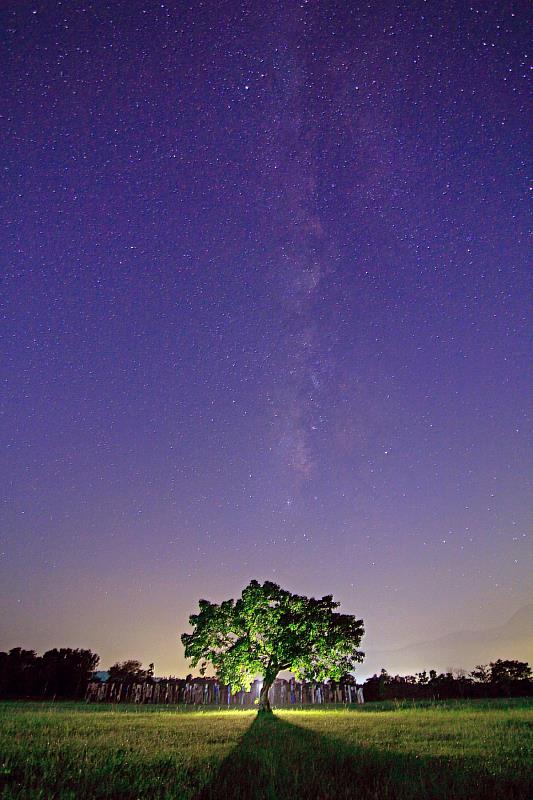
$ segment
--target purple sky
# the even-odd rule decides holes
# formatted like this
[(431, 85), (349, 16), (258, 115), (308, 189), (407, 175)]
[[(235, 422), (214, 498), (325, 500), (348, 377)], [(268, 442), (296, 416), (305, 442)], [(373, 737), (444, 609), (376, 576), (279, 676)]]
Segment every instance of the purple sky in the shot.
[[(102, 655), (102, 667), (127, 657), (155, 662), (158, 674), (186, 671), (179, 637), (200, 597), (218, 601), (237, 595), (250, 578), (271, 579), (301, 594), (332, 594), (367, 624), (363, 648), (370, 654), (460, 630), (496, 627), (533, 600), (530, 518), (531, 284), (528, 272), (526, 2), (222, 2), (20, 1), (2, 5), (2, 65), (1, 394), (0, 647), (88, 646)], [(525, 633), (512, 652), (493, 652), (493, 657), (524, 657)]]

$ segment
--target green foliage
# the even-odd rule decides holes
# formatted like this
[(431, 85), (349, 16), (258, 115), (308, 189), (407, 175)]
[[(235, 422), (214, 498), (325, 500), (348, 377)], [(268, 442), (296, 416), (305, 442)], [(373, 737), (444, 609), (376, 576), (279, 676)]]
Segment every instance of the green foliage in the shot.
[(219, 678), (235, 690), (248, 689), (255, 676), (260, 673), (266, 683), (271, 683), (281, 670), (290, 670), (298, 679), (320, 681), (331, 679), (338, 680), (363, 660), (364, 654), (357, 650), (364, 632), (363, 621), (335, 611), (339, 604), (334, 602), (331, 595), (316, 599), (294, 594), (269, 581), (262, 584), (253, 579), (237, 601), (230, 599), (218, 605), (205, 600), (199, 600), (199, 613), (191, 615), (189, 620), (194, 632), (181, 636), (186, 656), (195, 668), (200, 663), (200, 673), (204, 674), (209, 663), (213, 666)]

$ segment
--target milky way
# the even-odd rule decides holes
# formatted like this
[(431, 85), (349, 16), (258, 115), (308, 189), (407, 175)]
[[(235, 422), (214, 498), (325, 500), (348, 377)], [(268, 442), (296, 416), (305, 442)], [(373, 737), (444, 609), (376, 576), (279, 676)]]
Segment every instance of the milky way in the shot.
[[(344, 609), (366, 620), (365, 650), (386, 650), (463, 628), (497, 627), (532, 600), (529, 488), (531, 371), (528, 346), (531, 291), (528, 273), (526, 3), (381, 2), (193, 3), (73, 2), (6, 3), (2, 11), (3, 202), (2, 207), (2, 498), (0, 536), (0, 647), (89, 646), (101, 654), (103, 665), (127, 656), (155, 662), (157, 671), (178, 673), (185, 668), (178, 636), (201, 595), (217, 601), (237, 594), (250, 578), (271, 579), (306, 595), (334, 594)], [(533, 657), (519, 633), (512, 652), (494, 652), (494, 658)]]

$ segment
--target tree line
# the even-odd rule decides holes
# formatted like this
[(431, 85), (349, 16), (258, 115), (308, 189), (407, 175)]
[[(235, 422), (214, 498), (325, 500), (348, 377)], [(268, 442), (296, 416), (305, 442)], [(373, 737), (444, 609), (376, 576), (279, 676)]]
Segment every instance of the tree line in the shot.
[(87, 686), (100, 660), (98, 655), (87, 649), (55, 648), (47, 651), (39, 657), (35, 651), (16, 647), (7, 652), (0, 652), (0, 698), (36, 698), (41, 699), (52, 698), (79, 699), (84, 697)]
[[(412, 700), (528, 696), (533, 696), (532, 670), (527, 662), (500, 659), (487, 665), (479, 665), (469, 673), (463, 670), (438, 674), (434, 669), (405, 676), (392, 676), (384, 669), (363, 683), (365, 701), (414, 699)], [(0, 652), (0, 698), (67, 699), (84, 699), (90, 681), (99, 680), (94, 674), (100, 660), (98, 655), (87, 649), (55, 648), (38, 657), (35, 651), (16, 647), (7, 652)], [(138, 660), (129, 660), (111, 665), (106, 676), (108, 681), (125, 684), (155, 684), (160, 680), (154, 676), (153, 662), (145, 670)], [(348, 674), (339, 683), (354, 683), (353, 675)], [(194, 682), (193, 675), (189, 675), (182, 682)]]
[(464, 670), (457, 670), (438, 674), (435, 670), (424, 671), (411, 675), (403, 676), (397, 675), (391, 677), (385, 669), (364, 682), (365, 700), (436, 699), (447, 699), (532, 696), (533, 692), (532, 670), (527, 662), (499, 659), (486, 665), (479, 665), (469, 673)]

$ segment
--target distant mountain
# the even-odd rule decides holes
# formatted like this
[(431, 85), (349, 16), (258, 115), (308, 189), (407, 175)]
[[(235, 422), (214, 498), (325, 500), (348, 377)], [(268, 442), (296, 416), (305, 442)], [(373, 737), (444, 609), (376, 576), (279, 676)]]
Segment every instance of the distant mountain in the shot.
[(478, 664), (494, 661), (499, 658), (506, 659), (516, 659), (533, 663), (533, 604), (520, 608), (504, 625), (479, 631), (457, 631), (430, 641), (415, 643), (399, 649), (369, 651), (358, 673), (362, 677), (379, 672), (383, 666), (390, 674), (411, 674), (424, 670), (435, 669), (440, 672), (455, 668), (471, 669)]

